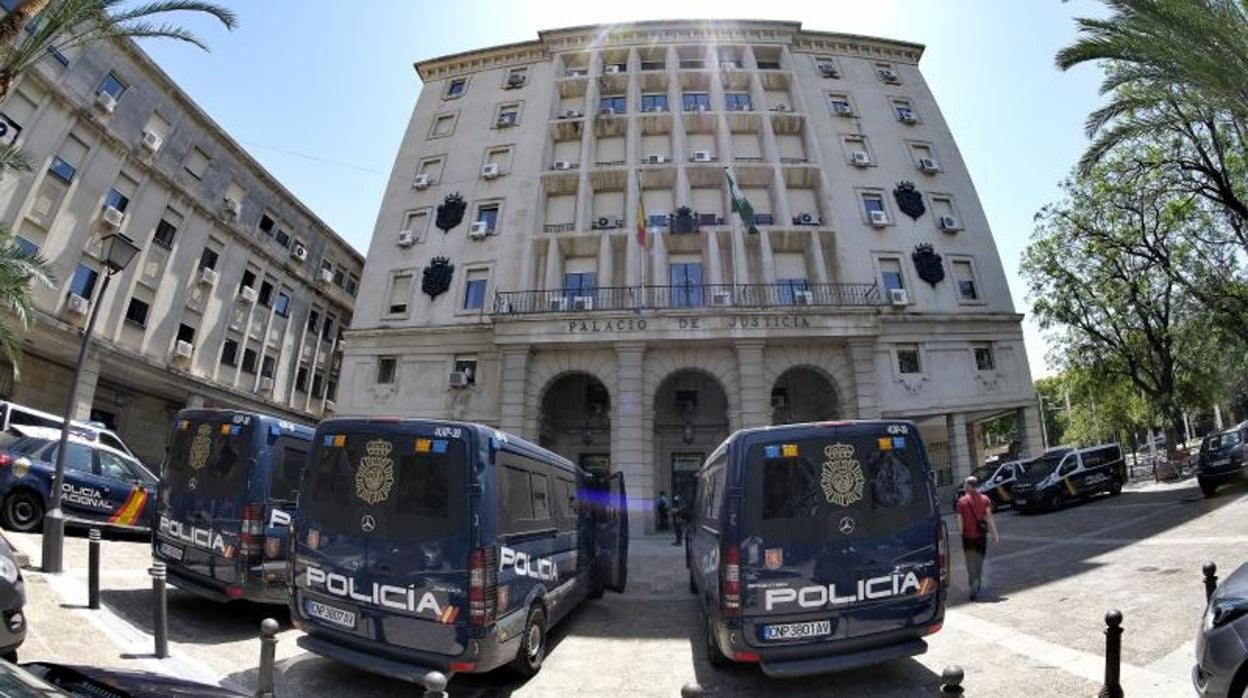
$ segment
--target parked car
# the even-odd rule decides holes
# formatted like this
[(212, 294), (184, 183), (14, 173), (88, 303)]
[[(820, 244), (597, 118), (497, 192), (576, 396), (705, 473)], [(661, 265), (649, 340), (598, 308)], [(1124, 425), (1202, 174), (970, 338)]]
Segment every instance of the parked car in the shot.
[[(990, 498), (994, 509), (1013, 505), (1012, 489), (1020, 474), (1032, 460), (1016, 460), (1004, 462), (987, 463), (971, 473), (979, 482), (978, 490)], [(954, 499), (954, 507), (964, 492), (964, 484), (958, 484)]]
[(1052, 449), (1028, 465), (1014, 485), (1012, 491), (1016, 507), (1021, 511), (1056, 511), (1072, 500), (1087, 498), (1098, 493), (1119, 494), (1126, 481), (1126, 468), (1121, 447), (1116, 442), (1089, 447)]
[[(63, 486), (62, 507), (68, 524), (98, 525), (114, 528), (147, 531), (151, 529), (157, 478), (136, 460), (121, 452), (94, 441), (71, 434), (68, 444)], [(0, 522), (7, 528), (22, 532), (39, 530), (51, 499), (50, 495), (61, 428), (12, 426), (0, 434)]]
[(0, 695), (17, 698), (51, 698), (64, 696), (87, 698), (166, 698), (174, 696), (205, 698), (244, 698), (249, 695), (214, 685), (195, 682), (167, 675), (148, 672), (40, 662), (21, 665), (0, 662)]
[[(6, 431), (10, 425), (25, 426), (46, 427), (59, 430), (64, 422), (62, 417), (13, 402), (0, 401), (0, 432)], [(97, 442), (120, 451), (133, 458), (138, 458), (117, 434), (97, 422), (87, 422), (72, 420), (71, 425), (72, 433), (86, 440)]]
[(24, 641), (27, 628), (24, 612), (25, 596), (24, 582), (20, 568), (7, 540), (0, 536), (0, 622), (0, 658), (14, 663), (17, 658), (17, 650)]
[(1248, 634), (1248, 564), (1244, 564), (1223, 580), (1210, 599), (1197, 633), (1195, 652), (1196, 662), (1191, 671), (1191, 677), (1197, 694), (1205, 698), (1242, 698), (1248, 688), (1248, 647), (1244, 639)]
[(1212, 497), (1219, 486), (1243, 479), (1248, 476), (1248, 463), (1245, 459), (1245, 443), (1248, 439), (1248, 422), (1233, 427), (1206, 437), (1201, 443), (1196, 470), (1197, 481), (1204, 497)]

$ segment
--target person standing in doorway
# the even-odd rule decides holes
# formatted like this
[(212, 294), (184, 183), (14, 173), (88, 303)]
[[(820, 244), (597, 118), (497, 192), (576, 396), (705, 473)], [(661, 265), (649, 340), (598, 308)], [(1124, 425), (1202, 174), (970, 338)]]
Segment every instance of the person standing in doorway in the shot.
[(976, 600), (981, 588), (983, 564), (986, 555), (988, 534), (991, 533), (994, 545), (1000, 541), (992, 512), (991, 500), (978, 490), (978, 480), (974, 475), (965, 479), (964, 494), (957, 502), (956, 508), (959, 531), (961, 535), (968, 576), (969, 596), (972, 601)]
[(656, 510), (658, 518), (657, 525), (658, 530), (663, 531), (667, 530), (670, 505), (665, 491), (660, 491), (656, 500)]
[(680, 494), (674, 494), (671, 515), (675, 535), (675, 539), (672, 545), (675, 546), (681, 545), (683, 541), (683, 528), (685, 512), (685, 505)]

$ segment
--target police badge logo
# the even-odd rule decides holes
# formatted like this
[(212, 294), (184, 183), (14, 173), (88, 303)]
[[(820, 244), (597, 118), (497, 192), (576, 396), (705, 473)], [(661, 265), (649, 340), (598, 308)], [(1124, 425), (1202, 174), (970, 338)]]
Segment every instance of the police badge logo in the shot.
[(945, 278), (941, 256), (935, 252), (932, 245), (928, 243), (923, 243), (915, 247), (912, 258), (920, 278), (934, 287)]
[(27, 457), (20, 457), (13, 462), (12, 469), (13, 476), (16, 478), (21, 478), (26, 476), (30, 470), (31, 462)]
[(446, 257), (436, 257), (431, 259), (429, 265), (424, 268), (422, 275), (422, 291), (433, 299), (448, 290), (453, 276), (454, 267)]
[(922, 196), (913, 183), (908, 181), (900, 181), (892, 192), (900, 210), (911, 218), (916, 220), (925, 213), (925, 207)]
[(462, 222), (467, 205), (462, 196), (457, 192), (446, 196), (442, 204), (437, 207), (435, 225), (445, 233)]
[(212, 427), (208, 424), (200, 424), (197, 428), (196, 433), (192, 440), (189, 450), (188, 459), (188, 464), (193, 471), (198, 471), (205, 467), (211, 451), (211, 435)]
[(356, 493), (361, 500), (370, 505), (375, 505), (387, 499), (394, 481), (394, 461), (389, 456), (393, 448), (393, 444), (383, 439), (378, 439), (366, 443), (367, 456), (361, 457), (355, 479)]
[(846, 507), (862, 499), (865, 483), (865, 478), (860, 464), (854, 457), (854, 447), (846, 444), (832, 444), (825, 447), (824, 454), (827, 459), (822, 465), (821, 486), (828, 502), (839, 506)]
[(765, 565), (768, 570), (780, 570), (783, 566), (783, 548), (772, 548), (765, 550)]

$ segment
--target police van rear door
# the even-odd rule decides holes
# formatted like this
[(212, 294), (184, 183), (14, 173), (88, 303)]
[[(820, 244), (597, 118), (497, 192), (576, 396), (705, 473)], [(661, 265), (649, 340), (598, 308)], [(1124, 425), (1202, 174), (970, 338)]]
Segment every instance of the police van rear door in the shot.
[(623, 473), (616, 472), (611, 474), (607, 480), (607, 487), (604, 506), (600, 509), (596, 526), (596, 540), (597, 573), (604, 588), (612, 591), (624, 593), (627, 581), (628, 535), (628, 512)]
[(747, 442), (744, 462), (744, 526), (739, 540), (746, 640), (758, 646), (828, 642), (939, 622), (941, 616), (938, 551), (941, 529), (925, 452), (916, 430), (909, 424), (864, 423), (769, 431)]
[(321, 423), (302, 484), (295, 522), (295, 613), (321, 631), (335, 631), (408, 648), (448, 655), (462, 654), (466, 640), (468, 565), (470, 538), (468, 497), (474, 439), (471, 431), (459, 427), (360, 420), (335, 420)]

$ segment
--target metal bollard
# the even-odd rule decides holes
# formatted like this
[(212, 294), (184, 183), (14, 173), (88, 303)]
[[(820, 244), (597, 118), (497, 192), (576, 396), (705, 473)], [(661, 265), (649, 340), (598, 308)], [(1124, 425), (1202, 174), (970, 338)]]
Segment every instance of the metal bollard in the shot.
[(1105, 631), (1106, 639), (1106, 657), (1104, 683), (1098, 694), (1099, 698), (1123, 698), (1124, 693), (1120, 681), (1121, 641), (1123, 630), (1121, 626), (1122, 620), (1122, 613), (1115, 609), (1106, 613), (1105, 620), (1107, 627)]
[(261, 649), (255, 698), (273, 698), (274, 690), (275, 655), (277, 642), (276, 635), (280, 629), (277, 621), (271, 618), (265, 618), (261, 624)]
[(99, 529), (91, 528), (89, 532), (88, 571), (88, 609), (98, 610), (100, 606), (99, 592), (100, 588), (100, 553), (101, 535)]
[(940, 691), (944, 695), (962, 695), (964, 691), (962, 684), (965, 674), (961, 666), (957, 665), (949, 665), (942, 670)]
[(168, 657), (168, 639), (166, 575), (165, 563), (156, 560), (148, 571), (152, 578), (152, 587), (154, 599), (153, 609), (154, 641), (154, 653), (156, 657), (162, 659)]
[(1207, 604), (1218, 586), (1217, 567), (1215, 563), (1211, 561), (1204, 563), (1203, 569), (1205, 593)]
[(440, 672), (435, 671), (427, 674), (424, 682), (425, 690), (423, 698), (447, 698), (448, 695), (445, 690), (448, 680), (446, 676)]

